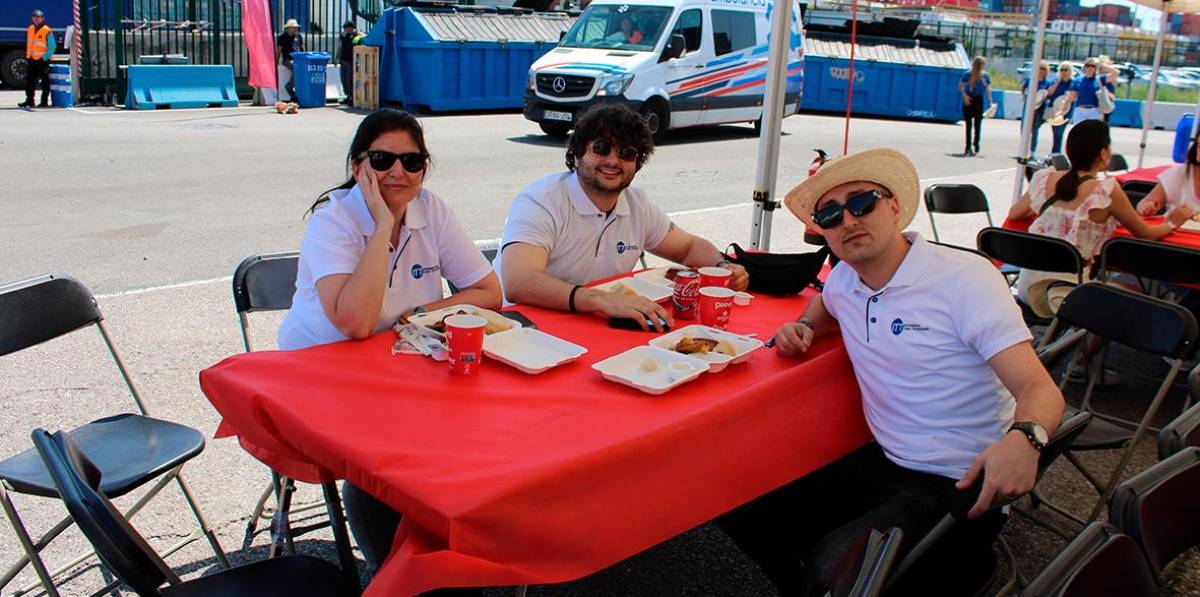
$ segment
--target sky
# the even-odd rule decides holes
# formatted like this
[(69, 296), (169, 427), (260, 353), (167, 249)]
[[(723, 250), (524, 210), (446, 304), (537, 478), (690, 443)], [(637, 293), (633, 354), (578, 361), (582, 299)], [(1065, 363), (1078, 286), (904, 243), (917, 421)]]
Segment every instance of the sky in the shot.
[(1115, 4), (1132, 7), (1133, 11), (1133, 17), (1136, 24), (1140, 19), (1142, 28), (1149, 31), (1156, 32), (1159, 30), (1159, 21), (1161, 17), (1160, 11), (1151, 9), (1125, 0), (1081, 0), (1081, 6), (1087, 7), (1094, 6), (1101, 4)]

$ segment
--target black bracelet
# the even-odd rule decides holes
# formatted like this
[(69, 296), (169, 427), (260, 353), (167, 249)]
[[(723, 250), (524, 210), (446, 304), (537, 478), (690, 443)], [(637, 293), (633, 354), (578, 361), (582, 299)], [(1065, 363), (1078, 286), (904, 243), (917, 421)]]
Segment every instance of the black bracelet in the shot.
[(573, 313), (577, 312), (575, 304), (575, 297), (576, 293), (582, 286), (577, 285), (572, 288), (570, 292), (568, 302), (569, 311)]
[(797, 324), (802, 325), (808, 327), (815, 332), (815, 328), (811, 321), (802, 318), (796, 321)]

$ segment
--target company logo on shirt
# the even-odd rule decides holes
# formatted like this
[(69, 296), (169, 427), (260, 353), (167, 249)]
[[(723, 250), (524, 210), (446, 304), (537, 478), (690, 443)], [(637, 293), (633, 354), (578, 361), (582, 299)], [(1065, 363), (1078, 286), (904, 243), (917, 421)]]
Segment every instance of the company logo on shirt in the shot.
[(411, 269), (411, 274), (414, 279), (418, 280), (428, 274), (435, 273), (440, 271), (440, 265), (436, 265), (428, 267), (423, 267), (419, 264), (414, 264)]
[(616, 250), (618, 254), (622, 254), (628, 251), (636, 251), (640, 249), (640, 247), (633, 245), (627, 245), (622, 241), (618, 241), (616, 245)]
[(904, 323), (902, 319), (896, 318), (891, 324), (891, 330), (894, 335), (899, 336), (906, 330), (917, 331), (928, 331), (929, 328), (920, 324)]

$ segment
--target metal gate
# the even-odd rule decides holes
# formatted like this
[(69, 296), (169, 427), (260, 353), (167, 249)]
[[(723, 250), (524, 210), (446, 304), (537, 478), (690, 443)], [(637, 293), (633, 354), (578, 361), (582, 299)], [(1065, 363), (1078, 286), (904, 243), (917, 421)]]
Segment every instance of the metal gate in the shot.
[[(253, 90), (248, 84), (249, 62), (242, 31), (242, 0), (80, 0), (82, 50), (80, 88), (82, 98), (107, 102), (122, 101), (125, 87), (124, 65), (138, 64), (145, 56), (181, 55), (191, 64), (227, 64), (233, 66), (239, 97), (250, 97)], [(383, 0), (269, 0), (276, 35), (281, 32), (283, 23), (291, 17), (299, 21), (307, 50), (329, 52), (335, 60), (342, 23), (352, 19), (364, 34), (381, 14)]]

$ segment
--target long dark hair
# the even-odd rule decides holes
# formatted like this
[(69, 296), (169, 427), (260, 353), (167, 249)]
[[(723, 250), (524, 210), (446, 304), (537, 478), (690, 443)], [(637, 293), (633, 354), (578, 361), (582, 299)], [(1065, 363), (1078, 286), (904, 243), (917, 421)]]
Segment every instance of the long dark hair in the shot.
[(1094, 166), (1102, 151), (1111, 145), (1109, 126), (1101, 120), (1087, 120), (1074, 126), (1069, 133), (1066, 144), (1067, 156), (1071, 164), (1071, 169), (1058, 180), (1055, 187), (1055, 195), (1058, 201), (1069, 202), (1075, 198), (1080, 184), (1080, 172), (1089, 170)]
[(639, 152), (636, 167), (640, 171), (654, 150), (653, 139), (645, 118), (625, 105), (619, 104), (597, 104), (579, 117), (572, 132), (567, 141), (565, 160), (568, 170), (575, 171), (575, 158), (586, 154), (590, 142), (600, 139), (608, 140), (619, 146), (633, 147)]
[(375, 140), (384, 134), (395, 131), (407, 132), (421, 152), (429, 155), (422, 128), (418, 120), (410, 114), (402, 110), (391, 108), (382, 108), (370, 114), (362, 120), (351, 142), (346, 159), (347, 180), (341, 184), (323, 192), (307, 211), (306, 214), (311, 214), (321, 205), (329, 200), (329, 196), (333, 191), (353, 188), (358, 183), (353, 175), (352, 166), (361, 160), (360, 155), (367, 151)]

